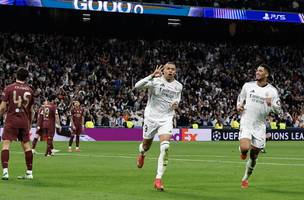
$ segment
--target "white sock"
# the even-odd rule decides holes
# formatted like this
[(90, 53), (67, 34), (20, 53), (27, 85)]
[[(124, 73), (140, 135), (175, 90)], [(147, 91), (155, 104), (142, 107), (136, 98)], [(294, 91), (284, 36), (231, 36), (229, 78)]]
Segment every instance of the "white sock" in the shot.
[(27, 169), (26, 174), (28, 174), (32, 175), (32, 170), (28, 170)]
[(143, 147), (143, 143), (142, 142), (139, 146), (139, 152), (144, 155), (145, 155), (145, 151), (146, 152)]
[(73, 147), (70, 146), (67, 148), (71, 149)]
[(79, 149), (79, 147), (76, 147), (76, 149)]
[(169, 143), (170, 145), (169, 141), (163, 141), (162, 143), (161, 141), (160, 148), (160, 154), (158, 160), (158, 165), (156, 178), (159, 179), (161, 179), (166, 169), (166, 167), (168, 163), (168, 157)]
[(8, 173), (8, 168), (3, 168), (3, 174)]
[(256, 162), (257, 161), (253, 161), (250, 157), (246, 163), (246, 167), (244, 177), (243, 175), (242, 181), (247, 180), (248, 180), (252, 173), (254, 169)]

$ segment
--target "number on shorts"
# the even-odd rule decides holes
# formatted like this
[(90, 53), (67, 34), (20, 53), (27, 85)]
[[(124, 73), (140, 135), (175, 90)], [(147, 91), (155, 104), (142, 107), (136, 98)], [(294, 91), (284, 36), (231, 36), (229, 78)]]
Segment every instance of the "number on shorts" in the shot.
[(21, 108), (23, 104), (24, 107), (27, 107), (29, 104), (31, 93), (29, 92), (25, 92), (23, 95), (23, 97), (19, 96), (17, 96), (17, 93), (14, 89), (13, 94), (13, 100), (15, 105), (16, 103), (17, 107), (17, 108)]
[(148, 130), (148, 126), (146, 125), (144, 125), (144, 132), (146, 133)]

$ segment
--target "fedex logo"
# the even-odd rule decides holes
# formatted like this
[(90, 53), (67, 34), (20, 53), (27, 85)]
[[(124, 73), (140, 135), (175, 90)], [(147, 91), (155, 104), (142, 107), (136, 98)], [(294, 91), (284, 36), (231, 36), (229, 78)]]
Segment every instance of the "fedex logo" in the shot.
[[(193, 142), (191, 141), (212, 141), (211, 136), (212, 129), (194, 129), (182, 128), (180, 129), (173, 129), (171, 140), (172, 141)], [(154, 141), (159, 141), (159, 137), (154, 137)]]
[(185, 128), (183, 128), (180, 133), (173, 134), (171, 140), (178, 141), (197, 141), (198, 135), (199, 134), (195, 133), (189, 132), (189, 129)]
[(279, 14), (269, 13), (265, 13), (264, 17), (262, 18), (265, 20), (274, 20), (285, 21), (286, 19), (286, 15), (284, 14)]

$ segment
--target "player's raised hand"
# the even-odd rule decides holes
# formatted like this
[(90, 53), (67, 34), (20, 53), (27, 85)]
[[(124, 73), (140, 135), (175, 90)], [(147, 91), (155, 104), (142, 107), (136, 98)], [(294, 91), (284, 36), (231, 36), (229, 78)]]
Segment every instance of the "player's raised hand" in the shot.
[(152, 75), (153, 78), (161, 77), (162, 75), (162, 71), (164, 67), (163, 65), (157, 65)]

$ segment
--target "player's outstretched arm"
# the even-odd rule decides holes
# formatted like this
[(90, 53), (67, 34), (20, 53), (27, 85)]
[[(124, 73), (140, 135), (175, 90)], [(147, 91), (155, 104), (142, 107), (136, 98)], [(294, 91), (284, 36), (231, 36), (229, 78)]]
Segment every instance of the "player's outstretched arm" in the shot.
[(246, 98), (246, 94), (245, 83), (244, 86), (242, 88), (241, 92), (238, 97), (237, 102), (237, 111), (239, 112), (243, 112), (245, 110), (244, 107)]
[(160, 66), (156, 66), (155, 70), (154, 71), (151, 75), (148, 76), (143, 79), (142, 79), (136, 83), (134, 89), (143, 89), (148, 88), (152, 86), (152, 82), (153, 78), (161, 77), (162, 75), (163, 66), (161, 64)]

